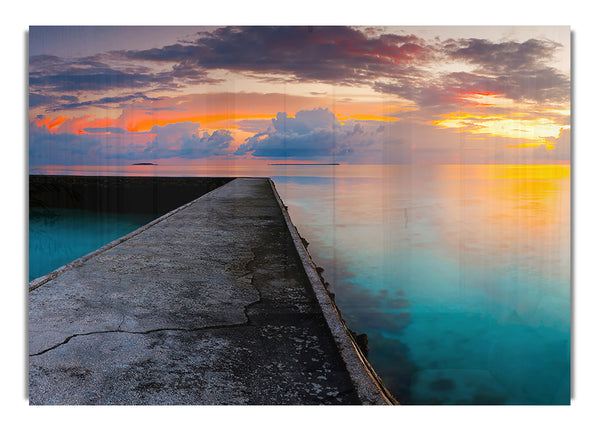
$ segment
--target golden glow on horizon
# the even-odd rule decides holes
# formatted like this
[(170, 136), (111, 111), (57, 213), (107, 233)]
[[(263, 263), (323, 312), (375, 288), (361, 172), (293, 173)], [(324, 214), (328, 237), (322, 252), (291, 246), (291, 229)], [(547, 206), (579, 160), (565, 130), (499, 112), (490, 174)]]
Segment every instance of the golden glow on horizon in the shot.
[(512, 148), (515, 147), (538, 146), (549, 142), (546, 138), (551, 137), (557, 138), (562, 129), (570, 129), (568, 125), (560, 124), (553, 120), (548, 118), (540, 117), (532, 119), (518, 117), (526, 115), (521, 113), (515, 113), (511, 115), (490, 115), (472, 114), (464, 112), (454, 112), (452, 113), (443, 115), (444, 119), (432, 121), (431, 124), (435, 125), (442, 128), (450, 128), (461, 129), (471, 134), (520, 139), (525, 139), (535, 142), (530, 142), (512, 145), (507, 146)]

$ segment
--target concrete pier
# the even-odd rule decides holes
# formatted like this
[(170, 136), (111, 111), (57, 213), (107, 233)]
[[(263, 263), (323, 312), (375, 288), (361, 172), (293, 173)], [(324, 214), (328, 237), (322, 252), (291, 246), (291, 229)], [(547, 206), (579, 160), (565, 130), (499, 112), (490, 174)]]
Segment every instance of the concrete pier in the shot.
[(394, 402), (355, 347), (312, 268), (285, 211), (269, 179), (237, 178), (77, 263), (44, 280), (38, 280), (29, 295), (29, 398), (31, 404), (192, 404), (389, 404)]

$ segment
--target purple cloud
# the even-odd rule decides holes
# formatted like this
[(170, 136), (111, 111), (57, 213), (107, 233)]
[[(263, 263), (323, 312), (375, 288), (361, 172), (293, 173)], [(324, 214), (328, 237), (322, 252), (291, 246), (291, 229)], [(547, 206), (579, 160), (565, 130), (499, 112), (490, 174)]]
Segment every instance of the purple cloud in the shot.
[(347, 27), (322, 27), (283, 26), (279, 27), (224, 27), (211, 32), (201, 32), (196, 40), (187, 44), (180, 43), (153, 49), (121, 52), (122, 55), (130, 59), (178, 63), (180, 68), (187, 70), (222, 69), (273, 74), (292, 75), (297, 79), (308, 81), (335, 81), (341, 83), (355, 83), (385, 76), (394, 77), (404, 73), (416, 61), (420, 62), (428, 58), (429, 47), (420, 39), (413, 35), (405, 36), (386, 34), (371, 38), (358, 29)]

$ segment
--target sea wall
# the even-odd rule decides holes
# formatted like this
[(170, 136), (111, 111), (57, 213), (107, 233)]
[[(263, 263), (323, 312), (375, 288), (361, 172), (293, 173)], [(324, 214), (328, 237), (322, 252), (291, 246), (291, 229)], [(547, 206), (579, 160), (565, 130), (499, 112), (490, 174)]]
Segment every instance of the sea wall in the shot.
[(74, 176), (29, 175), (29, 202), (30, 208), (65, 208), (127, 213), (164, 214), (207, 193), (229, 182), (232, 178), (204, 177), (152, 177)]

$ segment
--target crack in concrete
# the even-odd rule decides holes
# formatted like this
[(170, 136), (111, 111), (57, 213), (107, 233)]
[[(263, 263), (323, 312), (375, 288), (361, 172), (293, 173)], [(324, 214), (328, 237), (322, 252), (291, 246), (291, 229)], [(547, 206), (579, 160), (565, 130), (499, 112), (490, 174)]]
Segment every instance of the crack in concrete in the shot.
[(66, 344), (72, 339), (78, 337), (98, 334), (117, 333), (123, 333), (143, 335), (163, 331), (176, 331), (191, 332), (227, 328), (233, 328), (246, 326), (251, 324), (248, 312), (248, 308), (262, 302), (262, 298), (260, 290), (254, 285), (255, 281), (255, 276), (254, 271), (249, 268), (254, 264), (257, 258), (255, 250), (258, 247), (249, 249), (254, 256), (246, 263), (246, 269), (247, 273), (243, 277), (253, 274), (249, 284), (254, 288), (258, 295), (259, 299), (244, 306), (244, 314), (247, 320), (243, 323), (212, 325), (195, 328), (160, 328), (143, 331), (128, 331), (120, 329), (124, 322), (127, 315), (123, 312), (121, 321), (115, 330), (95, 331), (84, 333), (71, 335), (61, 342), (39, 352), (33, 354), (29, 354), (29, 357), (39, 356), (47, 352)]
[[(166, 331), (177, 331), (190, 332), (226, 328), (234, 328), (248, 325), (248, 321), (244, 322), (245, 323), (232, 324), (214, 325), (196, 328), (158, 328), (145, 331), (129, 331), (118, 329), (113, 330), (97, 331), (87, 332), (89, 333), (74, 334), (68, 337), (62, 342), (36, 353), (28, 355), (31, 357), (38, 356), (55, 349), (67, 343), (75, 337), (99, 334), (116, 333), (122, 333), (144, 335), (157, 332)], [(249, 304), (246, 306), (253, 305)]]
[(259, 299), (244, 306), (244, 313), (246, 318), (246, 322), (240, 323), (230, 324), (212, 325), (195, 328), (158, 328), (145, 331), (131, 331), (121, 330), (120, 327), (124, 321), (126, 315), (123, 315), (123, 318), (117, 329), (113, 330), (97, 331), (88, 332), (88, 333), (75, 334), (68, 336), (65, 340), (39, 352), (29, 355), (29, 357), (39, 356), (45, 353), (68, 343), (72, 339), (76, 337), (99, 334), (116, 333), (122, 333), (144, 335), (164, 331), (173, 331), (192, 332), (228, 328), (233, 328), (247, 326), (250, 324), (250, 320), (246, 310), (250, 307), (262, 301)]

